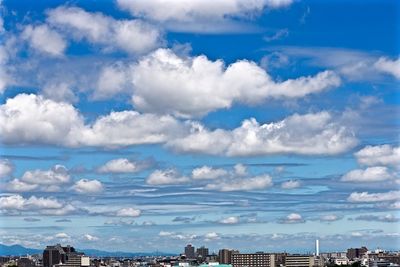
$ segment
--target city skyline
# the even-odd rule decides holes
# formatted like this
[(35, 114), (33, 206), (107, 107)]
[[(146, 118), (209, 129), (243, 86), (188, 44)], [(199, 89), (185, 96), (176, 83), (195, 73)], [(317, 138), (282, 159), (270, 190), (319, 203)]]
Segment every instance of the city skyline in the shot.
[(183, 244), (203, 245), (211, 251), (218, 248), (237, 249), (244, 252), (265, 251), (314, 252), (315, 240), (319, 240), (321, 253), (362, 246), (392, 250), (400, 250), (400, 209), (399, 84), (400, 77), (399, 22), (400, 3), (396, 1), (326, 1), (272, 0), (162, 1), (155, 0), (65, 1), (58, 0), (20, 1), (0, 0), (0, 152), (0, 244), (17, 244), (38, 249), (48, 244), (67, 243), (79, 248), (92, 248), (109, 251), (178, 253)]

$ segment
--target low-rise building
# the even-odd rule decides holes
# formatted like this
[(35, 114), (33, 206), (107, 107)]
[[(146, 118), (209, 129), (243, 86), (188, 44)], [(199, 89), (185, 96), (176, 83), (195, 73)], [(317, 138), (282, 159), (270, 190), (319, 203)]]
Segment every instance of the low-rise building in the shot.
[(287, 255), (285, 259), (285, 266), (288, 267), (313, 267), (315, 264), (315, 257), (310, 255)]
[(275, 267), (275, 255), (273, 254), (259, 252), (261, 253), (245, 254), (232, 254), (232, 266), (235, 267)]

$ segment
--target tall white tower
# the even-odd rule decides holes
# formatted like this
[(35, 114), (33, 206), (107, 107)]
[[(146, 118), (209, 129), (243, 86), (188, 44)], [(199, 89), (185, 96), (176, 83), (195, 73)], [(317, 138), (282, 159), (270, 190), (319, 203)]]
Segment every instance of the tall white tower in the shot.
[(316, 239), (315, 244), (315, 255), (318, 256), (319, 256), (319, 241), (320, 240)]

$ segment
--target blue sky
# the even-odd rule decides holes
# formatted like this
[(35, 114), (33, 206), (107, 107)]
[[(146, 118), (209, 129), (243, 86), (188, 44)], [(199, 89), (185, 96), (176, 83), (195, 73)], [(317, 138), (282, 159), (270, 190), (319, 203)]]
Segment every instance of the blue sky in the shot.
[(187, 243), (208, 246), (212, 251), (221, 248), (234, 248), (243, 251), (277, 251), (308, 252), (313, 250), (314, 239), (320, 239), (321, 251), (330, 251), (365, 245), (370, 248), (399, 249), (400, 192), (399, 101), (400, 60), (399, 55), (399, 3), (395, 1), (315, 1), (278, 0), (158, 1), (117, 0), (113, 1), (3, 1), (0, 7), (0, 129), (2, 158), (0, 162), (0, 242), (39, 248), (52, 243), (66, 243), (82, 248), (144, 252), (159, 251), (179, 253)]

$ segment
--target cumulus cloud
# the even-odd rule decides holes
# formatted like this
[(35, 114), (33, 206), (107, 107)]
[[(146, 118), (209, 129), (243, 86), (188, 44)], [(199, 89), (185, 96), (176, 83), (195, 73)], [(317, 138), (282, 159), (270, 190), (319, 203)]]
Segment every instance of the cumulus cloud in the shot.
[(171, 30), (175, 31), (204, 32), (214, 32), (237, 31), (241, 27), (233, 25), (233, 18), (238, 17), (245, 19), (249, 18), (261, 13), (266, 8), (275, 9), (289, 6), (294, 1), (290, 0), (258, 0), (249, 2), (241, 0), (236, 0), (232, 1), (228, 0), (206, 1), (192, 1), (188, 0), (178, 1), (164, 1), (156, 0), (142, 1), (118, 0), (117, 2), (120, 8), (129, 11), (135, 17), (141, 17), (152, 21), (157, 22)]
[(8, 160), (4, 159), (0, 159), (0, 178), (7, 177), (11, 175), (13, 171), (14, 167), (12, 163)]
[(342, 176), (341, 181), (348, 182), (377, 182), (389, 180), (395, 177), (388, 169), (387, 167), (369, 167), (365, 169), (359, 169), (353, 170), (349, 172)]
[(35, 95), (20, 94), (12, 98), (8, 98), (5, 104), (1, 105), (0, 110), (0, 131), (2, 138), (2, 142), (8, 144), (27, 144), (25, 143), (41, 144), (45, 143), (59, 145), (70, 142), (71, 136), (76, 134), (83, 126), (83, 120), (76, 109), (72, 105), (65, 103), (57, 102)]
[(220, 236), (215, 232), (209, 232), (211, 233), (206, 233), (204, 236), (205, 239), (203, 240), (207, 241), (211, 241), (215, 240), (220, 239)]
[(49, 198), (32, 196), (28, 198), (24, 198), (23, 196), (15, 194), (15, 195), (0, 197), (0, 210), (7, 213), (26, 212), (37, 212), (44, 215), (65, 215), (75, 211), (75, 207), (69, 204), (64, 204), (53, 198)]
[(361, 215), (354, 218), (354, 220), (363, 221), (369, 221), (386, 222), (392, 223), (399, 222), (400, 220), (400, 219), (396, 217), (392, 214), (387, 214), (385, 215)]
[(141, 212), (139, 209), (129, 208), (122, 208), (116, 212), (116, 216), (123, 217), (136, 217), (140, 216)]
[(281, 82), (275, 82), (266, 71), (253, 62), (242, 60), (225, 67), (223, 60), (211, 61), (205, 56), (187, 57), (180, 57), (170, 50), (166, 49), (159, 49), (144, 57), (136, 64), (132, 65), (132, 82), (134, 90), (133, 103), (136, 108), (141, 111), (164, 114), (165, 113), (173, 114), (177, 116), (187, 117), (202, 116), (214, 110), (231, 107), (234, 103), (255, 104), (261, 103), (268, 98), (297, 98), (326, 90), (330, 88), (340, 86), (340, 77), (331, 71), (325, 71), (313, 76), (292, 79)]
[(400, 58), (399, 58), (396, 60), (392, 60), (388, 58), (384, 57), (381, 57), (375, 62), (374, 67), (379, 71), (392, 75), (397, 79), (400, 79)]
[(6, 187), (8, 191), (19, 192), (24, 192), (36, 190), (51, 192), (55, 192), (61, 190), (60, 186), (70, 183), (70, 176), (67, 169), (61, 165), (55, 165), (52, 169), (48, 170), (41, 170), (39, 169), (26, 171), (20, 179), (14, 179), (7, 183)]
[(34, 26), (30, 25), (26, 26), (22, 34), (22, 38), (28, 41), (31, 48), (41, 52), (49, 55), (58, 57), (63, 56), (64, 52), (66, 48), (67, 44), (63, 37), (57, 32), (52, 29), (47, 25), (43, 24), (43, 25)]
[(305, 221), (300, 214), (296, 213), (292, 213), (283, 218), (278, 221), (280, 223), (289, 224), (304, 223)]
[(6, 188), (8, 191), (15, 192), (27, 192), (35, 190), (40, 186), (37, 184), (32, 184), (24, 182), (19, 179), (13, 179), (7, 183)]
[(118, 49), (135, 54), (145, 53), (161, 45), (162, 43), (162, 34), (157, 28), (140, 20), (116, 20), (97, 12), (95, 13), (88, 12), (80, 8), (63, 6), (49, 10), (47, 19), (48, 23), (66, 34), (70, 35), (77, 40), (86, 40), (94, 44), (102, 45), (106, 51)]
[(386, 145), (371, 146), (367, 146), (362, 149), (354, 154), (360, 164), (370, 166), (378, 165), (391, 166), (400, 166), (400, 147), (397, 147), (385, 144)]
[(300, 181), (296, 180), (288, 180), (290, 181), (286, 181), (281, 184), (281, 188), (284, 189), (294, 189), (300, 187), (301, 185)]
[(159, 234), (160, 237), (165, 237), (180, 240), (191, 240), (196, 238), (199, 236), (192, 234), (187, 234), (171, 232), (164, 231), (160, 231)]
[(0, 134), (4, 144), (47, 144), (71, 147), (90, 146), (97, 146), (111, 148), (144, 144), (164, 144), (168, 147), (178, 152), (234, 156), (247, 156), (277, 154), (331, 155), (345, 152), (357, 144), (357, 140), (351, 128), (346, 125), (341, 125), (340, 120), (327, 112), (323, 112), (300, 115), (294, 114), (280, 121), (262, 124), (253, 119), (244, 120), (242, 125), (232, 130), (225, 130), (221, 129), (209, 130), (197, 122), (182, 122), (169, 115), (144, 114), (134, 111), (127, 111), (113, 112), (99, 117), (91, 123), (85, 123), (85, 119), (74, 106), (68, 103), (51, 100), (37, 95), (20, 94), (12, 98), (7, 99), (5, 103), (0, 106)]
[(213, 179), (220, 178), (226, 175), (227, 175), (228, 172), (226, 170), (218, 168), (214, 168), (207, 166), (201, 166), (203, 167), (196, 168), (192, 170), (192, 177), (194, 180)]
[(239, 223), (239, 217), (235, 216), (231, 216), (231, 217), (224, 218), (218, 221), (219, 223), (224, 224), (235, 224)]
[(113, 96), (126, 91), (128, 83), (129, 75), (126, 65), (125, 67), (122, 63), (115, 63), (117, 64), (110, 65), (103, 67), (99, 74), (95, 91), (94, 90), (93, 98), (97, 100), (108, 99)]
[(152, 144), (165, 142), (173, 136), (175, 136), (181, 131), (182, 127), (178, 121), (169, 115), (161, 116), (150, 114), (143, 114), (133, 111), (122, 111), (120, 112), (111, 112), (109, 115), (98, 118), (92, 126), (85, 128), (83, 133), (84, 135), (80, 141), (83, 145), (96, 146), (106, 146), (115, 147), (142, 144)]
[(185, 176), (182, 176), (177, 170), (173, 169), (169, 169), (165, 170), (156, 170), (149, 175), (146, 180), (146, 183), (152, 185), (163, 185), (176, 184), (180, 184), (185, 183), (189, 181), (189, 178)]
[(101, 173), (134, 173), (139, 171), (142, 169), (140, 165), (137, 162), (131, 161), (125, 158), (121, 158), (117, 159), (114, 159), (109, 161), (102, 166), (97, 169)]
[(64, 166), (60, 165), (55, 165), (52, 169), (48, 170), (41, 170), (39, 169), (31, 171), (26, 171), (21, 178), (22, 181), (33, 184), (48, 185), (59, 185), (69, 183), (70, 179), (70, 177), (67, 170)]
[(60, 145), (72, 147), (81, 146), (101, 146), (112, 147), (125, 146), (139, 144), (149, 144), (165, 142), (182, 130), (182, 126), (177, 120), (170, 116), (161, 116), (150, 114), (143, 114), (133, 111), (112, 112), (107, 115), (99, 117), (92, 125), (85, 125), (84, 119), (78, 111), (70, 104), (62, 102), (58, 102), (36, 95), (19, 94), (13, 98), (7, 99), (6, 103), (0, 106), (0, 133), (2, 137), (2, 142), (8, 144), (45, 144)]
[(241, 126), (232, 130), (227, 130), (217, 129), (212, 131), (199, 124), (194, 124), (190, 134), (182, 138), (169, 141), (166, 146), (178, 152), (212, 154), (216, 155), (239, 156), (251, 156), (283, 153), (288, 154), (319, 155), (332, 155), (342, 153), (352, 148), (357, 144), (357, 140), (353, 132), (348, 126), (342, 125), (328, 112), (321, 112), (303, 115), (295, 114), (280, 121), (266, 124), (259, 124), (255, 119), (251, 119), (243, 121)]
[(242, 191), (261, 190), (269, 187), (273, 185), (272, 177), (266, 174), (262, 174), (255, 176), (251, 176), (248, 172), (246, 166), (242, 164), (236, 164), (230, 172), (224, 170), (224, 175), (215, 178), (207, 182), (205, 189), (211, 190), (215, 190), (223, 192), (236, 191)]
[(97, 194), (103, 191), (103, 185), (100, 181), (96, 180), (80, 179), (82, 180), (77, 181), (72, 188), (77, 192), (81, 194)]
[(350, 202), (375, 202), (392, 201), (399, 200), (400, 198), (400, 191), (388, 191), (390, 192), (380, 193), (372, 193), (364, 192), (358, 193), (360, 192), (355, 192), (351, 193), (347, 200)]

